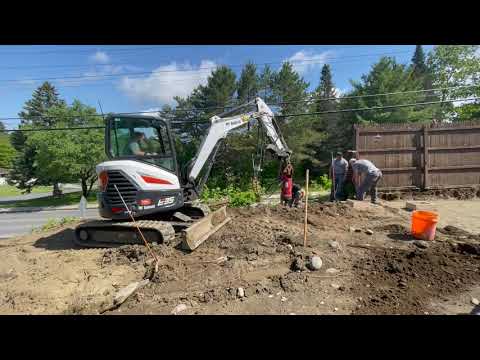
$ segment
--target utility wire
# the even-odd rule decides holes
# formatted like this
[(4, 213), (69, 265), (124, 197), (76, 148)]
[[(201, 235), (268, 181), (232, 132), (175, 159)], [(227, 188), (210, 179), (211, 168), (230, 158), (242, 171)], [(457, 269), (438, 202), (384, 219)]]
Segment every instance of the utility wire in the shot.
[[(285, 105), (295, 103), (314, 103), (316, 102), (336, 100), (340, 101), (348, 99), (364, 98), (380, 96), (397, 95), (411, 93), (416, 93), (436, 91), (449, 90), (464, 88), (471, 88), (480, 87), (480, 85), (463, 85), (461, 86), (457, 86), (438, 88), (434, 88), (426, 90), (423, 89), (419, 90), (412, 90), (401, 92), (396, 92), (362, 95), (348, 96), (310, 100), (304, 100), (269, 103), (266, 105), (273, 106)], [(227, 109), (236, 105), (234, 104), (229, 104), (225, 106), (217, 106), (198, 108), (176, 108), (168, 111), (172, 113), (179, 112), (188, 112)], [(156, 110), (154, 111), (142, 111), (121, 113), (124, 115), (131, 115), (149, 113), (157, 113), (162, 110)], [(0, 121), (19, 120), (24, 119), (20, 117), (7, 117), (5, 118), (0, 118)], [(56, 118), (53, 116), (48, 116), (38, 115), (37, 118)], [(463, 101), (461, 100), (448, 100), (448, 102)], [(90, 116), (103, 116), (98, 114), (87, 115)]]
[[(275, 117), (291, 117), (313, 115), (317, 115), (348, 112), (364, 111), (397, 108), (428, 105), (445, 103), (461, 101), (471, 101), (480, 100), (480, 97), (473, 97), (475, 98), (458, 99), (452, 100), (434, 101), (418, 103), (404, 104), (386, 106), (368, 107), (352, 109), (344, 109), (328, 111), (318, 112), (305, 113), (301, 113), (282, 115), (275, 115)], [(105, 128), (96, 126), (94, 127), (82, 127), (60, 128), (48, 128), (26, 129), (10, 129), (0, 130), (0, 132), (20, 132), (43, 131), (75, 130), (82, 129), (94, 129)], [(187, 120), (185, 121), (171, 121), (172, 124), (204, 123), (205, 124), (209, 122), (207, 121)], [(98, 114), (86, 115), (89, 116), (103, 116)]]
[[(115, 64), (92, 64), (88, 65), (82, 64), (71, 64), (49, 65), (45, 65), (11, 66), (1, 66), (0, 70), (29, 69), (44, 68), (82, 68), (92, 66), (112, 66), (133, 65), (129, 63), (123, 63)], [(107, 49), (94, 48), (86, 50), (80, 50), (72, 49), (72, 51), (67, 53), (78, 52), (86, 52), (101, 51), (107, 53), (122, 51), (132, 51), (138, 48), (113, 49)], [(359, 44), (354, 46), (350, 46), (319, 49), (323, 52), (327, 51), (336, 50), (340, 50), (352, 48), (358, 48)], [(28, 54), (39, 54), (43, 52), (26, 52), (10, 53), (0, 52), (0, 55), (15, 54), (19, 55)], [(157, 47), (150, 47), (146, 48), (145, 47), (137, 49), (139, 50), (162, 49)], [(184, 48), (191, 45), (181, 45), (177, 46), (170, 46), (173, 47), (182, 47)], [(54, 53), (51, 51), (47, 51), (47, 53)], [(61, 49), (58, 53), (62, 53)], [(157, 57), (156, 60), (160, 60)]]
[[(146, 75), (157, 76), (162, 73), (192, 72), (197, 72), (200, 70), (210, 70), (215, 69), (221, 66), (236, 67), (242, 67), (246, 64), (223, 64), (223, 65), (204, 67), (200, 67), (196, 69), (163, 70), (143, 72), (134, 72), (119, 74), (86, 75), (42, 78), (12, 79), (0, 79), (0, 82), (14, 82), (37, 81), (55, 80), (76, 79), (80, 79), (113, 77)], [(258, 63), (253, 65), (259, 66), (262, 65), (269, 65), (282, 64), (286, 62), (295, 64), (298, 63), (327, 63), (327, 59), (320, 60), (314, 59), (309, 59), (305, 60), (286, 60), (274, 62)], [(404, 53), (410, 53), (410, 51), (403, 51), (399, 52), (395, 52), (379, 54), (369, 54), (357, 55), (338, 57), (334, 57), (334, 59), (355, 58), (366, 56), (374, 56)]]

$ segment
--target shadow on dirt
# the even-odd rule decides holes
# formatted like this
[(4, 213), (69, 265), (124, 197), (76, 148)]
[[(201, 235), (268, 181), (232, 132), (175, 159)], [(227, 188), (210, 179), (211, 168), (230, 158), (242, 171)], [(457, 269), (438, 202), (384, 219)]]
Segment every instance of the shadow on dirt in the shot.
[(407, 241), (407, 242), (411, 241), (416, 240), (411, 234), (405, 233), (390, 233), (386, 235), (389, 238), (396, 241)]
[(37, 240), (34, 244), (35, 247), (42, 248), (48, 250), (61, 250), (80, 249), (82, 248), (74, 244), (74, 229), (70, 228), (60, 230), (56, 233), (45, 236)]

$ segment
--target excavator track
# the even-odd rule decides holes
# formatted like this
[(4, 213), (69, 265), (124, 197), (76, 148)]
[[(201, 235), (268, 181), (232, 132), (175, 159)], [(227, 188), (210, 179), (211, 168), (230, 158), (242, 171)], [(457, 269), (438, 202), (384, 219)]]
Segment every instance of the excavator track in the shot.
[[(132, 222), (93, 221), (81, 224), (75, 229), (75, 243), (80, 246), (85, 247), (93, 247), (102, 248), (115, 247), (121, 245), (144, 244), (143, 240), (138, 232), (137, 225), (148, 243), (159, 243), (170, 244), (175, 238), (175, 230), (171, 222), (150, 220), (138, 220), (136, 225)], [(86, 231), (88, 236), (84, 236)]]
[(184, 210), (185, 221), (173, 221), (139, 220), (135, 222), (92, 221), (78, 225), (75, 230), (75, 243), (79, 246), (84, 247), (105, 248), (136, 244), (143, 245), (144, 241), (138, 231), (137, 225), (147, 242), (154, 243), (171, 245), (175, 242), (180, 239), (182, 243), (182, 248), (190, 251), (196, 249), (197, 247), (231, 220), (227, 215), (225, 206), (211, 213), (206, 205), (188, 205)]

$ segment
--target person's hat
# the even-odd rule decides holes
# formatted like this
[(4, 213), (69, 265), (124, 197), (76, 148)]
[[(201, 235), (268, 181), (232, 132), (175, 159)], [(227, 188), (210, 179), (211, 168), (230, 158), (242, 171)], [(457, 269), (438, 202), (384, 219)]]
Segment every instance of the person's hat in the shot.
[(342, 156), (343, 155), (342, 152), (340, 152), (340, 151), (335, 154), (338, 156)]

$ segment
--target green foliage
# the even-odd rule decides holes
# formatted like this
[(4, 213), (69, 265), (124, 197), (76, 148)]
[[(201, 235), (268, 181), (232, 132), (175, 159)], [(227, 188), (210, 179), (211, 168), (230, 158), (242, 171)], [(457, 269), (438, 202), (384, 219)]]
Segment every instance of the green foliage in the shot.
[[(12, 196), (21, 195), (22, 191), (16, 187), (15, 186), (7, 185), (0, 185), (0, 196)], [(51, 190), (51, 186), (36, 186), (32, 188), (32, 193), (47, 193)]]
[(16, 151), (15, 150), (11, 145), (9, 140), (9, 136), (4, 134), (0, 133), (0, 168), (3, 168), (10, 169), (12, 166), (13, 161), (16, 155)]
[[(48, 116), (47, 111), (54, 106), (65, 106), (65, 101), (60, 98), (54, 86), (48, 82), (44, 82), (41, 86), (36, 89), (33, 94), (31, 99), (27, 101), (19, 115), (22, 119), (19, 128), (40, 127), (48, 127), (54, 125), (57, 119)], [(27, 136), (21, 132), (14, 132), (10, 137), (11, 144), (16, 149), (18, 153), (13, 163), (13, 168), (9, 180), (13, 185), (14, 181), (18, 187), (28, 193), (32, 190), (33, 182), (28, 181), (35, 177), (35, 172), (34, 168), (35, 164), (36, 148), (26, 144), (27, 140)], [(40, 179), (35, 183), (46, 185), (45, 179)]]
[(209, 189), (211, 188), (205, 187), (201, 197), (202, 201), (220, 201), (218, 200), (228, 199), (229, 206), (236, 207), (240, 207), (247, 206), (256, 202), (257, 198), (256, 194), (251, 190), (243, 191), (236, 187), (231, 185), (230, 185), (225, 188), (220, 188), (220, 187)]
[[(76, 192), (74, 193), (70, 193), (64, 194), (59, 197), (55, 197), (51, 196), (34, 199), (18, 201), (14, 203), (4, 204), (0, 204), (0, 208), (6, 208), (29, 207), (39, 207), (60, 206), (73, 205), (78, 206), (81, 198), (82, 194), (81, 192)], [(88, 203), (96, 203), (96, 195), (92, 190), (87, 197)]]
[(42, 226), (41, 226), (39, 230), (42, 231), (48, 231), (79, 221), (80, 219), (76, 217), (64, 217), (60, 219), (48, 219), (46, 223)]
[[(104, 159), (104, 135), (102, 129), (90, 129), (86, 130), (58, 131), (53, 137), (51, 132), (34, 132), (27, 140), (28, 146), (36, 149), (34, 169), (35, 176), (51, 183), (60, 182), (81, 182), (83, 195), (87, 196), (96, 179), (95, 165)], [(54, 107), (48, 110), (48, 115), (55, 118), (57, 127), (81, 126), (99, 126), (103, 124), (101, 118), (97, 117), (95, 109), (87, 106), (76, 100), (70, 107), (63, 105)]]
[(250, 62), (245, 65), (245, 66), (238, 81), (237, 88), (237, 98), (239, 103), (241, 104), (253, 99), (257, 94), (259, 90), (259, 79), (256, 70), (256, 65)]
[[(478, 45), (440, 45), (434, 47), (428, 58), (428, 66), (432, 75), (433, 88), (443, 88), (438, 93), (440, 100), (446, 100), (456, 98), (464, 98), (476, 96), (480, 95), (480, 88), (467, 87), (452, 89), (444, 89), (448, 87), (455, 87), (473, 84), (477, 84), (480, 79), (480, 62), (478, 56), (478, 52), (480, 48)], [(445, 103), (440, 105), (437, 109), (436, 118), (443, 120), (450, 117), (455, 117), (455, 110), (452, 103)]]
[(293, 68), (292, 64), (288, 62), (284, 62), (279, 72), (275, 75), (273, 89), (273, 94), (275, 97), (276, 102), (285, 103), (280, 105), (280, 114), (285, 115), (302, 112), (306, 108), (303, 102), (300, 101), (307, 99), (307, 89), (309, 85)]

